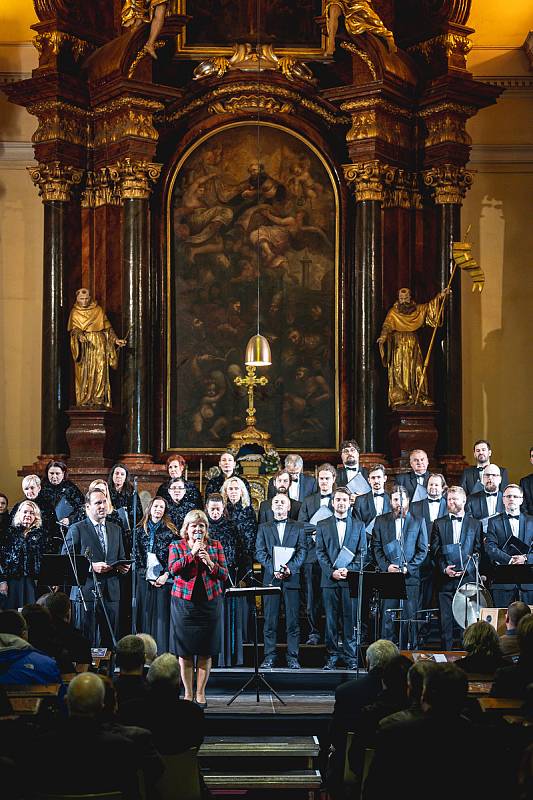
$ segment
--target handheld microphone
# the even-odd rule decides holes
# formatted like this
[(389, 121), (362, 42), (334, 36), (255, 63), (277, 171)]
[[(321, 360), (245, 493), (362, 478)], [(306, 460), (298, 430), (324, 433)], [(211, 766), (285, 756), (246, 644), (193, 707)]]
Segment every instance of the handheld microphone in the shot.
[(203, 538), (203, 534), (200, 532), (193, 534), (193, 539), (196, 541), (201, 541)]

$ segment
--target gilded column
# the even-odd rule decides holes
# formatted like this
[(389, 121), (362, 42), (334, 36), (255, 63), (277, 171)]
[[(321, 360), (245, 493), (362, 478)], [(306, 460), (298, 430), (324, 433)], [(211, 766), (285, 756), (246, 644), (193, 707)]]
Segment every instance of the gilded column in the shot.
[[(461, 319), (461, 271), (457, 269), (452, 285), (452, 293), (448, 299), (441, 331), (441, 347), (434, 347), (435, 360), (434, 375), (435, 399), (441, 414), (438, 449), (441, 455), (462, 453), (462, 342)], [(427, 169), (423, 174), (424, 182), (433, 193), (436, 208), (437, 224), (438, 282), (441, 289), (448, 284), (451, 266), (451, 242), (460, 239), (460, 214), (462, 201), (472, 182), (472, 175), (463, 167), (447, 164)]]
[(382, 320), (381, 302), (382, 298), (382, 236), (381, 213), (384, 191), (390, 168), (377, 161), (344, 165), (344, 176), (353, 189), (355, 200), (355, 219), (351, 306), (350, 315), (351, 362), (349, 371), (354, 377), (354, 384), (351, 393), (350, 426), (363, 451), (367, 453), (384, 451), (378, 423), (380, 407), (380, 373), (379, 354), (376, 342), (380, 332)]
[(65, 412), (69, 404), (69, 385), (70, 363), (67, 332), (68, 302), (66, 295), (66, 278), (69, 261), (69, 250), (67, 246), (68, 226), (68, 205), (72, 198), (73, 188), (81, 182), (82, 170), (56, 161), (29, 168), (30, 177), (38, 189), (44, 205), (43, 299), (42, 328), (41, 450), (41, 454), (57, 455), (67, 453), (65, 433), (67, 424)]
[(153, 283), (150, 279), (150, 218), (149, 199), (153, 183), (158, 179), (162, 166), (143, 160), (126, 158), (109, 168), (111, 179), (115, 182), (123, 204), (122, 256), (123, 264), (123, 330), (128, 333), (128, 345), (125, 349), (123, 370), (122, 397), (123, 423), (124, 430), (122, 450), (128, 456), (146, 461), (151, 461), (151, 408), (153, 400), (151, 392), (152, 383), (151, 364), (152, 360), (151, 319), (152, 298), (151, 291)]

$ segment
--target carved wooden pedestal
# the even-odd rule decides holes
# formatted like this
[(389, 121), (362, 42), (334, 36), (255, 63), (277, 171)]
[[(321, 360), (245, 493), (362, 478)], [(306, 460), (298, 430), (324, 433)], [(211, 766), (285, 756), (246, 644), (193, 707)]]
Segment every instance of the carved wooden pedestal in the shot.
[(66, 435), (70, 453), (69, 468), (91, 467), (100, 469), (109, 468), (114, 462), (117, 451), (120, 431), (120, 415), (116, 412), (110, 410), (87, 408), (71, 408), (66, 412), (70, 422)]
[(400, 406), (389, 413), (389, 439), (391, 458), (394, 467), (409, 468), (409, 452), (416, 448), (426, 450), (430, 463), (434, 461), (434, 457), (438, 434), (437, 428), (435, 423), (438, 412), (433, 408), (409, 406)]

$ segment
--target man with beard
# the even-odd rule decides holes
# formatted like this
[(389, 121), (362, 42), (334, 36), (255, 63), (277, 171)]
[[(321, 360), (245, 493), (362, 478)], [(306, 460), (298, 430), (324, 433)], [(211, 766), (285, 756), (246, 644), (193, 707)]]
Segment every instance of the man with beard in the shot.
[(413, 405), (418, 394), (417, 403), (423, 405), (433, 405), (433, 401), (429, 398), (426, 376), (422, 377), (423, 369), (423, 359), (416, 332), (420, 328), (425, 325), (436, 327), (439, 323), (439, 314), (441, 305), (449, 290), (443, 290), (427, 303), (418, 305), (412, 298), (410, 288), (400, 288), (398, 294), (398, 300), (387, 313), (380, 336), (377, 341), (382, 356), (382, 360), (388, 371), (388, 405), (393, 408), (400, 405)]
[[(467, 496), (475, 492), (481, 491), (483, 487), (482, 479), (485, 470), (491, 463), (492, 449), (489, 441), (485, 440), (478, 440), (474, 443), (473, 452), (476, 464), (465, 468), (461, 477), (460, 485), (465, 489)], [(507, 468), (501, 467), (501, 488), (503, 492), (509, 482)]]
[[(288, 494), (291, 483), (291, 476), (287, 470), (280, 470), (271, 478), (271, 482), (275, 490), (275, 494)], [(272, 510), (271, 499), (265, 499), (260, 503), (258, 517), (259, 524), (270, 522), (275, 518)], [(288, 518), (293, 520), (297, 520), (301, 502), (290, 497), (290, 506)]]
[[(336, 484), (339, 486), (348, 486), (349, 482), (359, 474), (366, 480), (368, 477), (368, 472), (366, 468), (360, 466), (359, 462), (360, 450), (359, 444), (354, 440), (346, 440), (341, 443), (341, 458), (343, 466), (337, 470)], [(351, 493), (351, 504), (355, 501), (356, 494)]]

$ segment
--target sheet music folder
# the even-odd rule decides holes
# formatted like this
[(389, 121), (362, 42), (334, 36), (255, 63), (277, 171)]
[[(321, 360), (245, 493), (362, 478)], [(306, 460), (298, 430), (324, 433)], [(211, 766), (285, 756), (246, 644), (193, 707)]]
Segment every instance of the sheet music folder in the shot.
[(533, 583), (533, 566), (528, 564), (516, 565), (494, 565), (492, 568), (492, 582), (498, 584), (508, 583), (509, 584), (522, 584)]
[[(363, 572), (363, 585), (365, 594), (375, 591), (378, 592), (382, 599), (405, 599), (407, 596), (405, 582), (405, 575), (400, 572), (396, 573), (382, 572)], [(360, 576), (359, 572), (348, 572), (347, 579), (349, 587), (350, 596), (353, 598), (358, 597)]]
[(263, 586), (241, 587), (236, 586), (227, 588), (224, 593), (226, 597), (255, 596), (272, 595), (281, 593), (281, 586)]

